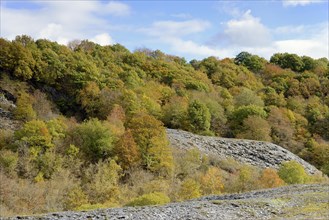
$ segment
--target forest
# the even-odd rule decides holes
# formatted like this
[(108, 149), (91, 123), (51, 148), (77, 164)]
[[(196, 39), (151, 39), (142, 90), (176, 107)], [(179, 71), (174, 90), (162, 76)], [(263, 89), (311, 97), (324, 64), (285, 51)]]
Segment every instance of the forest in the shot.
[[(317, 182), (324, 181), (329, 173), (329, 63), (327, 58), (316, 59), (289, 53), (276, 53), (268, 60), (248, 52), (241, 52), (234, 58), (220, 59), (213, 57), (188, 62), (183, 58), (144, 48), (136, 49), (133, 53), (120, 44), (101, 46), (87, 40), (73, 40), (66, 46), (44, 39), (35, 40), (23, 34), (10, 41), (0, 37), (0, 98), (11, 102), (0, 102), (0, 109), (12, 113), (12, 126), (0, 126), (0, 207), (2, 215), (32, 214), (64, 210), (85, 210), (97, 208), (161, 204), (195, 198), (205, 195), (275, 187), (287, 184)], [(269, 168), (263, 169), (240, 163), (229, 158), (224, 160), (203, 155), (196, 149), (184, 152), (170, 148), (165, 128), (179, 129), (203, 135), (272, 142), (289, 150), (315, 166), (326, 175), (320, 176), (310, 176), (304, 171), (302, 166), (293, 161), (283, 163), (278, 171)]]

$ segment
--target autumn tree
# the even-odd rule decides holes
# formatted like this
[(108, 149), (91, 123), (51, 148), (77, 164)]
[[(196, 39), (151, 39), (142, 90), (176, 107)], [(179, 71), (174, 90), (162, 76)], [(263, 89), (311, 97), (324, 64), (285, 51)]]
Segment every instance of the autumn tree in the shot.
[(237, 133), (236, 136), (238, 138), (255, 140), (264, 141), (271, 141), (271, 127), (266, 120), (258, 116), (251, 115), (243, 120), (243, 125), (240, 132)]
[(116, 145), (115, 144), (114, 151), (115, 154), (118, 158), (118, 163), (122, 168), (123, 170), (127, 170), (134, 167), (138, 166), (140, 162), (141, 158), (139, 150), (137, 145), (134, 140), (134, 139), (130, 130), (127, 130), (123, 135)]
[(223, 190), (224, 186), (222, 182), (222, 175), (220, 170), (216, 167), (210, 167), (205, 174), (201, 177), (201, 182), (200, 180), (202, 192), (204, 195), (215, 194), (220, 194)]
[(145, 168), (157, 173), (167, 175), (171, 173), (173, 169), (173, 162), (172, 151), (170, 147), (166, 137), (166, 133), (162, 123), (156, 119), (152, 116), (142, 113), (137, 115), (129, 121), (128, 127), (130, 128), (135, 141), (138, 146), (141, 153), (142, 160), (142, 164)]

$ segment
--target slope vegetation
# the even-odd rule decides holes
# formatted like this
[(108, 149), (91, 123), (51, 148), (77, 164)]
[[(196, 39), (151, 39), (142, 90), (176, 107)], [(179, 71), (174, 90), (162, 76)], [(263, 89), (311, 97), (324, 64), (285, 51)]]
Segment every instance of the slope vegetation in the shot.
[(71, 212), (53, 213), (39, 216), (27, 217), (15, 217), (9, 219), (28, 219), (30, 220), (39, 219), (109, 219), (113, 220), (120, 219), (148, 220), (157, 219), (161, 220), (172, 219), (190, 219), (209, 220), (228, 219), (232, 220), (251, 219), (329, 219), (329, 185), (296, 185), (266, 190), (254, 191), (247, 193), (205, 197), (196, 200), (179, 203), (174, 203), (162, 206), (153, 206), (136, 208), (132, 207), (111, 209), (104, 209), (86, 212)]

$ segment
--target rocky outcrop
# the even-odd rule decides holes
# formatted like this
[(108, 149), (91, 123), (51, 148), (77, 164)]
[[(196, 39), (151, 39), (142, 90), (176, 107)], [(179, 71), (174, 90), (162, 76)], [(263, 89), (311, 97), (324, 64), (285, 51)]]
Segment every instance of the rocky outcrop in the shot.
[(210, 196), (190, 201), (179, 203), (173, 203), (162, 206), (128, 207), (120, 208), (105, 209), (83, 212), (70, 212), (52, 213), (44, 215), (25, 217), (21, 216), (10, 219), (27, 219), (31, 220), (42, 219), (66, 220), (75, 219), (89, 219), (93, 220), (100, 219), (104, 220), (108, 219), (115, 220), (155, 220), (176, 220), (181, 219), (216, 220), (221, 219), (225, 220), (258, 219), (328, 219), (329, 215), (328, 203), (329, 201), (329, 185), (298, 185), (266, 190), (253, 191), (248, 193), (217, 196)]
[(167, 129), (167, 135), (171, 145), (175, 148), (186, 150), (196, 148), (208, 155), (213, 155), (220, 158), (224, 158), (231, 157), (240, 162), (246, 163), (264, 168), (269, 167), (277, 169), (282, 162), (287, 161), (294, 160), (300, 163), (308, 173), (313, 174), (319, 171), (313, 166), (294, 154), (283, 148), (272, 143), (249, 140), (233, 139), (195, 135), (189, 132), (172, 129)]
[(13, 130), (17, 129), (20, 125), (20, 123), (18, 121), (14, 120), (13, 113), (13, 111), (16, 107), (15, 103), (14, 105), (14, 100), (15, 100), (14, 96), (8, 92), (0, 88), (0, 129), (2, 129), (9, 130), (7, 129)]

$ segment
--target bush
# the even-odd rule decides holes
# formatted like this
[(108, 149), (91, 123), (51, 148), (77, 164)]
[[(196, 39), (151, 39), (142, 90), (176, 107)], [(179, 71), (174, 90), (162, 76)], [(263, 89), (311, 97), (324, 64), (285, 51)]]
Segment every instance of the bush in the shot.
[(186, 200), (200, 197), (201, 196), (201, 192), (200, 185), (199, 183), (192, 179), (186, 179), (182, 184), (179, 192), (179, 196), (181, 200)]
[(126, 205), (129, 206), (138, 206), (155, 205), (162, 205), (170, 202), (170, 198), (166, 195), (163, 193), (159, 192), (155, 192), (153, 193), (145, 194), (134, 199)]
[(206, 173), (201, 177), (201, 187), (204, 195), (212, 194), (220, 194), (223, 190), (224, 187), (222, 182), (222, 178), (221, 171), (216, 167), (210, 167)]
[(9, 176), (13, 177), (14, 176), (16, 172), (16, 168), (18, 161), (18, 154), (13, 152), (9, 150), (4, 150), (0, 151), (0, 169), (3, 169), (5, 173)]
[(259, 180), (259, 183), (262, 188), (273, 188), (281, 186), (285, 183), (284, 182), (279, 176), (276, 171), (276, 170), (269, 168), (265, 168), (267, 169), (264, 169)]
[(295, 161), (290, 161), (286, 162), (283, 162), (280, 167), (278, 173), (281, 179), (285, 181), (288, 184), (302, 184), (307, 182), (308, 180), (308, 176), (304, 169), (302, 165)]
[(17, 107), (14, 111), (14, 113), (15, 119), (25, 121), (29, 121), (36, 118), (36, 112), (34, 111), (32, 106), (35, 101), (28, 93), (22, 92), (17, 99), (16, 105)]

